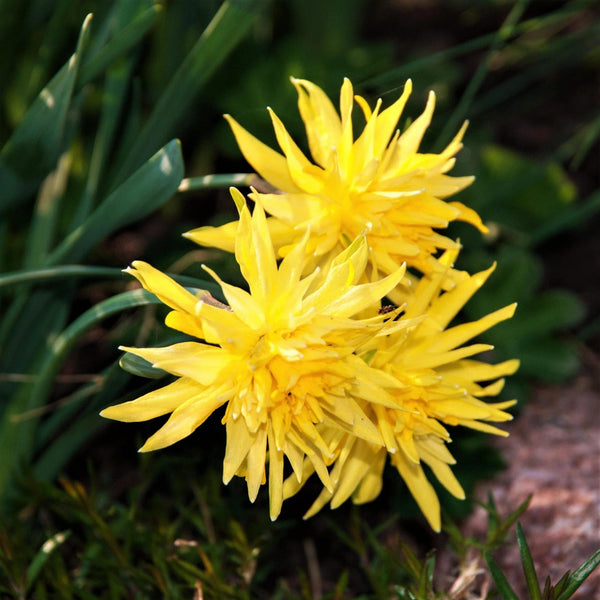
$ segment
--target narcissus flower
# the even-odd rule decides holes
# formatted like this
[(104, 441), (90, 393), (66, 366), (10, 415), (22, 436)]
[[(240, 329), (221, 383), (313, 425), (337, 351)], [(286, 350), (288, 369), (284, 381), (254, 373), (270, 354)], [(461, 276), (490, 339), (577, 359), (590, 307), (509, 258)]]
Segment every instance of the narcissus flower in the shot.
[[(341, 87), (339, 115), (324, 91), (308, 80), (291, 79), (299, 94), (299, 110), (305, 125), (312, 161), (302, 152), (273, 111), (269, 111), (282, 154), (266, 146), (230, 117), (226, 116), (244, 156), (260, 176), (276, 189), (276, 193), (253, 193), (249, 196), (270, 215), (269, 226), (281, 257), (289, 252), (309, 229), (311, 234), (308, 249), (324, 264), (365, 231), (371, 251), (370, 260), (378, 275), (392, 273), (405, 262), (426, 275), (436, 270), (438, 250), (457, 249), (459, 244), (433, 230), (446, 228), (450, 221), (463, 220), (486, 232), (478, 215), (463, 204), (444, 200), (471, 184), (473, 177), (452, 177), (447, 174), (453, 167), (466, 126), (462, 127), (450, 144), (439, 154), (419, 152), (419, 146), (433, 115), (435, 96), (431, 91), (424, 113), (401, 133), (396, 127), (412, 89), (409, 79), (400, 98), (385, 110), (381, 110), (381, 100), (371, 109), (364, 98), (353, 95), (352, 85), (347, 78)], [(201, 244), (233, 251), (236, 226), (234, 222), (219, 228), (203, 227), (187, 233), (188, 237)], [(367, 124), (355, 140), (352, 120), (353, 102), (362, 109)]]
[[(320, 434), (337, 450), (330, 476), (335, 490), (325, 489), (306, 515), (314, 514), (330, 501), (333, 509), (352, 496), (355, 503), (363, 503), (374, 499), (382, 489), (382, 474), (387, 454), (405, 482), (433, 529), (440, 530), (440, 506), (435, 490), (427, 479), (422, 465), (426, 464), (444, 487), (457, 498), (464, 498), (464, 491), (449, 467), (455, 462), (446, 445), (451, 439), (446, 426), (463, 426), (499, 435), (507, 434), (488, 422), (503, 422), (512, 418), (506, 411), (515, 401), (488, 403), (484, 399), (498, 394), (504, 385), (501, 377), (514, 373), (518, 367), (518, 360), (510, 360), (493, 365), (472, 359), (474, 355), (492, 349), (487, 344), (462, 345), (476, 336), (513, 315), (516, 305), (509, 305), (476, 321), (447, 327), (458, 312), (490, 275), (492, 269), (470, 276), (463, 272), (460, 282), (450, 291), (442, 293), (443, 270), (431, 278), (421, 278), (399, 321), (410, 320), (415, 326), (400, 329), (390, 335), (369, 342), (361, 349), (370, 365), (382, 369), (395, 377), (402, 385), (391, 392), (400, 409), (369, 404), (365, 413), (377, 426), (384, 441), (384, 447), (346, 434), (341, 442), (339, 433), (321, 426)], [(307, 462), (301, 481), (288, 479), (284, 487), (285, 495), (296, 493), (313, 469)], [(449, 251), (439, 261), (449, 269), (457, 252)]]
[[(369, 256), (365, 236), (359, 237), (332, 261), (329, 269), (303, 277), (309, 232), (278, 266), (265, 215), (259, 203), (251, 216), (239, 191), (232, 190), (240, 215), (235, 241), (235, 257), (248, 284), (249, 292), (221, 281), (209, 268), (205, 269), (219, 282), (229, 306), (220, 307), (195, 295), (146, 263), (136, 261), (128, 271), (173, 310), (166, 316), (166, 324), (196, 339), (162, 348), (123, 348), (177, 377), (173, 383), (129, 402), (104, 409), (102, 416), (123, 421), (141, 421), (171, 414), (165, 424), (147, 440), (140, 451), (162, 449), (188, 436), (221, 406), (226, 406), (223, 420), (228, 435), (222, 476), (226, 484), (234, 475), (246, 477), (250, 500), (254, 500), (266, 477), (265, 462), (269, 462), (270, 517), (278, 516), (283, 498), (284, 456), (289, 462), (296, 478), (300, 478), (305, 457), (328, 490), (334, 490), (327, 468), (336, 450), (324, 441), (317, 427), (324, 426), (380, 446), (385, 443), (378, 428), (364, 415), (367, 404), (396, 407), (391, 391), (399, 385), (395, 377), (369, 365), (354, 352), (359, 347), (402, 326), (377, 311), (381, 299), (402, 280), (403, 268), (373, 283), (359, 284)], [(375, 317), (351, 318), (369, 309)]]

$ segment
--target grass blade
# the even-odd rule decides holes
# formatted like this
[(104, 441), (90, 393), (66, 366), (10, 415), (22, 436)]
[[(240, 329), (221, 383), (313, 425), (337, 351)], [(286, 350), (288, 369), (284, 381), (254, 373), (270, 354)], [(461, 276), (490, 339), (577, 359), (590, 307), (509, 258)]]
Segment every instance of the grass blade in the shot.
[(500, 596), (504, 600), (519, 600), (517, 595), (508, 582), (508, 581), (491, 555), (486, 551), (484, 551), (484, 556), (497, 590)]
[(577, 203), (569, 208), (569, 210), (557, 215), (540, 226), (530, 234), (527, 240), (528, 247), (534, 247), (555, 236), (561, 233), (575, 228), (585, 222), (590, 220), (600, 212), (600, 191), (596, 191), (585, 200)]
[(98, 76), (120, 57), (124, 55), (141, 40), (156, 22), (162, 9), (161, 5), (154, 5), (141, 13), (114, 35), (110, 41), (96, 54), (88, 58), (82, 65), (75, 86), (79, 89)]
[(583, 564), (575, 571), (570, 576), (566, 587), (562, 593), (558, 596), (557, 600), (566, 600), (570, 598), (585, 580), (600, 564), (600, 548)]
[(247, 33), (258, 16), (256, 7), (262, 4), (264, 0), (230, 0), (223, 3), (220, 9), (175, 74), (161, 96), (150, 117), (135, 140), (118, 173), (117, 182), (121, 181), (147, 158), (148, 152), (162, 144), (170, 136), (175, 124), (179, 121), (202, 87), (223, 62), (228, 55)]
[(107, 267), (103, 267), (80, 265), (62, 265), (54, 268), (23, 270), (0, 275), (0, 289), (26, 284), (48, 283), (61, 280), (75, 278), (120, 278), (124, 273), (119, 269)]
[(4, 212), (13, 205), (29, 195), (37, 186), (40, 180), (54, 167), (63, 147), (63, 138), (66, 125), (66, 119), (82, 54), (88, 41), (91, 15), (88, 15), (83, 24), (76, 51), (70, 59), (44, 89), (40, 93), (15, 131), (0, 153), (0, 189), (4, 190), (0, 198), (0, 213)]
[(528, 544), (520, 523), (517, 523), (516, 529), (522, 565), (529, 593), (531, 600), (542, 600), (541, 591), (535, 568)]
[(517, 0), (505, 21), (496, 33), (494, 38), (484, 59), (470, 80), (459, 102), (447, 122), (437, 140), (434, 146), (439, 147), (453, 135), (467, 115), (469, 108), (484, 80), (489, 68), (490, 63), (494, 55), (514, 33), (514, 28), (518, 23), (530, 0)]

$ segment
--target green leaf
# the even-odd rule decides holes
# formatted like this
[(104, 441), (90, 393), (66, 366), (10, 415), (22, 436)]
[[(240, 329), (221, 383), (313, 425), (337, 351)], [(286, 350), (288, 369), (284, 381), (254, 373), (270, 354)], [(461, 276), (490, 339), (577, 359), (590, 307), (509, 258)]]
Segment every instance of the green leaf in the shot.
[(67, 114), (70, 105), (81, 57), (89, 38), (91, 15), (88, 15), (82, 26), (76, 52), (41, 92), (0, 153), (0, 188), (2, 192), (0, 199), (0, 214), (29, 195), (37, 186), (42, 178), (53, 169), (63, 149), (63, 138), (65, 130)]
[(103, 72), (120, 57), (124, 55), (139, 42), (155, 23), (162, 9), (157, 3), (140, 13), (121, 29), (95, 54), (83, 62), (76, 84), (79, 89)]
[[(552, 587), (551, 582), (549, 576), (547, 577), (545, 585), (544, 595), (544, 599), (549, 598), (552, 600), (556, 600), (560, 595), (566, 588), (569, 582), (571, 571), (567, 570), (563, 575), (557, 583)], [(553, 596), (550, 595), (550, 591), (546, 592), (546, 588), (551, 588), (552, 590)]]
[(151, 115), (137, 136), (124, 162), (119, 169), (117, 181), (121, 181), (134, 169), (145, 160), (150, 152), (164, 142), (172, 133), (174, 127), (192, 103), (200, 90), (229, 54), (248, 32), (259, 15), (257, 8), (263, 4), (265, 0), (230, 0), (223, 3), (221, 7), (181, 65), (162, 94)]
[(105, 199), (81, 226), (72, 232), (49, 257), (47, 261), (48, 267), (63, 262), (76, 262), (81, 258), (104, 237), (119, 228), (145, 217), (163, 204), (175, 193), (183, 175), (183, 161), (178, 140), (172, 140)]
[(28, 233), (23, 266), (27, 268), (34, 268), (43, 264), (54, 243), (61, 201), (65, 190), (70, 169), (71, 160), (69, 154), (65, 153), (60, 158), (55, 170), (48, 175), (41, 186)]
[(517, 523), (517, 537), (519, 546), (522, 565), (529, 593), (531, 600), (540, 600), (542, 599), (540, 587), (532, 557), (523, 531), (520, 523)]
[(37, 409), (44, 404), (52, 385), (53, 379), (68, 352), (82, 335), (91, 327), (109, 316), (137, 306), (161, 303), (155, 296), (144, 290), (139, 289), (120, 294), (101, 302), (81, 315), (62, 332), (45, 352), (43, 362), (39, 367), (36, 381), (31, 389), (22, 387), (23, 394), (17, 395), (6, 408), (3, 420), (0, 424), (0, 455), (6, 458), (0, 462), (0, 499), (5, 500), (13, 472), (17, 470), (24, 457), (31, 457), (35, 444), (35, 432), (38, 420), (34, 418), (21, 419), (21, 415)]
[(102, 182), (105, 168), (108, 163), (128, 89), (134, 64), (132, 59), (118, 61), (108, 71), (105, 78), (100, 119), (96, 134), (88, 173), (85, 188), (79, 201), (70, 229), (74, 229), (83, 223), (91, 211), (95, 203), (99, 188)]
[(556, 600), (566, 600), (571, 597), (580, 586), (587, 578), (600, 564), (600, 548), (574, 572), (570, 575), (568, 583), (562, 593), (558, 596)]
[(60, 280), (76, 278), (121, 278), (125, 276), (122, 270), (114, 268), (80, 265), (59, 265), (61, 266), (42, 269), (28, 269), (4, 274), (0, 276), (0, 289), (13, 287), (26, 284), (40, 284), (47, 283), (51, 284)]
[(483, 554), (500, 597), (504, 600), (520, 600), (514, 591), (503, 573), (488, 551), (484, 551)]
[(155, 367), (148, 361), (140, 357), (129, 352), (126, 352), (119, 361), (120, 367), (129, 373), (134, 375), (151, 379), (161, 379), (169, 374), (165, 371)]
[(30, 590), (33, 584), (37, 578), (42, 568), (52, 553), (64, 543), (72, 533), (69, 529), (55, 534), (45, 541), (44, 543), (32, 560), (27, 570), (26, 578), (27, 586), (27, 590)]
[(179, 186), (179, 192), (183, 192), (194, 191), (235, 186), (245, 186), (249, 187), (255, 184), (261, 180), (255, 173), (234, 173), (232, 174), (214, 174), (184, 179)]

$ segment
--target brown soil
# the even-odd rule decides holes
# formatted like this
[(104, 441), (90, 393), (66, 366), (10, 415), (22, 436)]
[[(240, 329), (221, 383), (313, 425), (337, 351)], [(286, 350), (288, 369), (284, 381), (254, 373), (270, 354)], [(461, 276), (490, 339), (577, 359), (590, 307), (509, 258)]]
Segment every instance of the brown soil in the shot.
[[(481, 484), (476, 495), (485, 502), (489, 490), (493, 494), (497, 507), (504, 516), (532, 494), (529, 507), (520, 520), (528, 542), (542, 588), (547, 575), (555, 584), (567, 570), (575, 570), (600, 547), (600, 357), (589, 353), (584, 358), (584, 372), (574, 381), (564, 386), (541, 387), (536, 390), (530, 402), (509, 427), (510, 437), (496, 441), (509, 467), (493, 480)], [(506, 575), (519, 597), (528, 598), (517, 545), (513, 544), (495, 552), (494, 557)], [(479, 508), (464, 522), (463, 534), (481, 539), (485, 536), (487, 517), (484, 508)], [(573, 597), (579, 600), (600, 599), (600, 569), (595, 570)]]

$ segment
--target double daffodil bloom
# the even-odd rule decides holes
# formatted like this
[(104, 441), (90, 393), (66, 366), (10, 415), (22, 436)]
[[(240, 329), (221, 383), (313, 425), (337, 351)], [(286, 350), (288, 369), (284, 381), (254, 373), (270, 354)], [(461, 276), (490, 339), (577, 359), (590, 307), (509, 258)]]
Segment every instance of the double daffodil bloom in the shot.
[[(324, 489), (307, 514), (314, 514), (329, 502), (334, 509), (350, 497), (358, 504), (372, 500), (381, 492), (383, 470), (387, 454), (433, 529), (439, 532), (441, 525), (439, 500), (421, 465), (427, 464), (434, 475), (451, 494), (460, 499), (464, 498), (463, 489), (449, 468), (455, 461), (445, 445), (452, 440), (446, 426), (463, 426), (499, 435), (507, 435), (489, 422), (505, 422), (512, 418), (505, 410), (516, 402), (487, 403), (484, 399), (498, 394), (504, 385), (502, 377), (514, 373), (518, 367), (518, 360), (511, 360), (493, 365), (476, 360), (472, 356), (491, 349), (487, 344), (462, 345), (476, 336), (513, 315), (516, 305), (509, 305), (478, 320), (448, 328), (451, 321), (493, 271), (493, 267), (486, 271), (470, 276), (461, 272), (461, 280), (451, 291), (442, 292), (444, 274), (441, 270), (432, 278), (421, 278), (398, 321), (411, 321), (414, 326), (399, 329), (388, 336), (372, 340), (362, 348), (363, 355), (371, 366), (379, 368), (394, 376), (402, 385), (391, 392), (400, 409), (371, 404), (364, 410), (369, 419), (376, 424), (384, 441), (383, 447), (347, 434), (341, 442), (339, 432), (326, 431), (326, 425), (320, 428), (321, 435), (335, 448), (336, 456), (330, 474), (334, 490)], [(289, 479), (284, 486), (285, 496), (294, 495), (313, 470), (306, 462), (301, 482)], [(440, 263), (450, 269), (457, 252), (449, 251), (440, 258)]]
[[(404, 263), (427, 275), (437, 270), (437, 251), (458, 248), (458, 243), (434, 231), (446, 228), (451, 221), (462, 220), (486, 231), (478, 215), (463, 204), (445, 200), (470, 184), (473, 177), (452, 177), (446, 174), (452, 169), (467, 124), (440, 154), (419, 152), (419, 146), (432, 118), (436, 96), (431, 92), (424, 112), (402, 132), (396, 128), (412, 89), (411, 80), (407, 81), (402, 96), (383, 111), (380, 99), (372, 111), (364, 98), (353, 95), (352, 83), (346, 78), (341, 88), (339, 114), (322, 89), (307, 80), (291, 79), (299, 94), (299, 110), (305, 126), (312, 161), (303, 153), (273, 111), (269, 111), (281, 153), (271, 149), (248, 132), (231, 117), (226, 115), (244, 157), (261, 177), (276, 189), (276, 193), (253, 192), (250, 197), (270, 215), (269, 227), (281, 257), (287, 254), (310, 229), (308, 251), (316, 257), (314, 264), (324, 264), (360, 235), (366, 232), (370, 255), (372, 278), (395, 272)], [(187, 233), (188, 237), (200, 244), (233, 251), (236, 225), (231, 223), (218, 228), (202, 227)], [(362, 110), (367, 124), (355, 140), (352, 118), (354, 101)]]
[[(367, 417), (363, 409), (371, 403), (392, 408), (397, 406), (391, 392), (400, 385), (393, 376), (370, 366), (355, 353), (356, 348), (402, 327), (387, 316), (376, 313), (381, 299), (399, 283), (404, 273), (403, 268), (373, 283), (359, 284), (369, 256), (365, 236), (359, 237), (332, 261), (328, 271), (317, 270), (303, 278), (309, 232), (278, 266), (265, 215), (259, 204), (251, 215), (240, 192), (232, 190), (240, 214), (235, 243), (235, 256), (250, 292), (225, 283), (209, 269), (205, 269), (219, 282), (229, 306), (220, 307), (195, 295), (149, 265), (136, 260), (128, 271), (146, 288), (172, 309), (165, 319), (168, 326), (192, 336), (193, 340), (161, 348), (123, 348), (177, 377), (173, 383), (137, 399), (105, 409), (101, 416), (122, 421), (142, 421), (170, 414), (165, 424), (147, 440), (140, 451), (162, 449), (188, 436), (221, 406), (226, 406), (223, 420), (228, 435), (222, 476), (226, 484), (234, 475), (246, 477), (249, 497), (253, 501), (266, 478), (265, 463), (269, 463), (270, 514), (273, 519), (279, 514), (283, 498), (284, 456), (288, 460), (296, 478), (301, 479), (304, 458), (308, 460), (326, 488), (334, 491), (328, 470), (336, 449), (325, 443), (317, 427), (324, 425), (380, 446), (384, 441), (378, 428)], [(374, 316), (365, 319), (352, 317), (369, 309)]]

